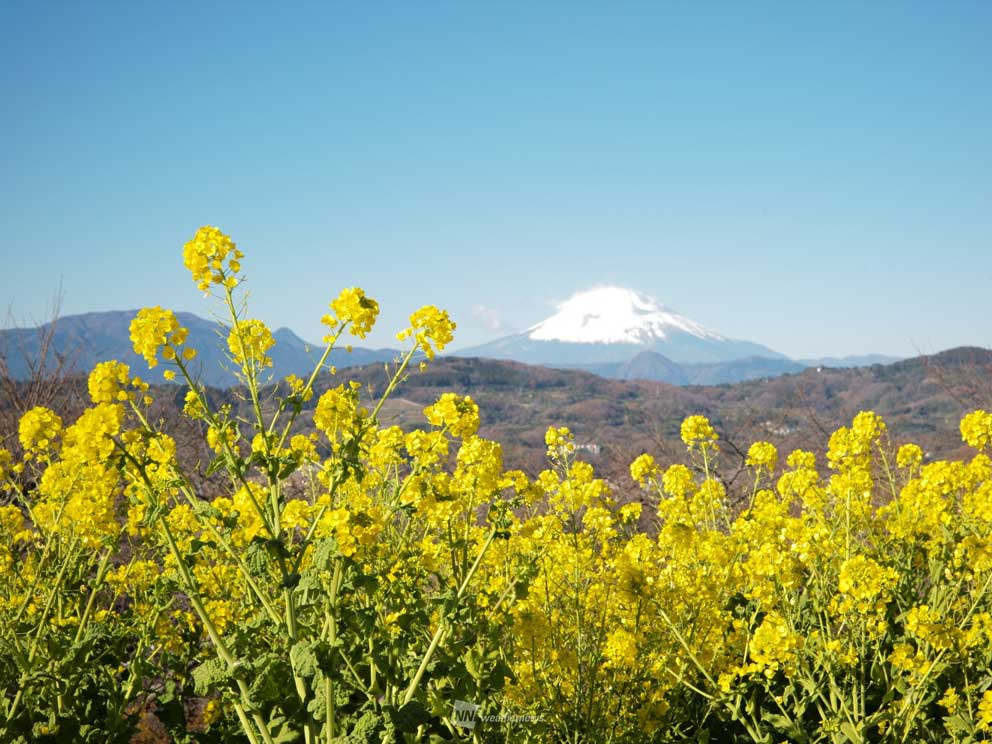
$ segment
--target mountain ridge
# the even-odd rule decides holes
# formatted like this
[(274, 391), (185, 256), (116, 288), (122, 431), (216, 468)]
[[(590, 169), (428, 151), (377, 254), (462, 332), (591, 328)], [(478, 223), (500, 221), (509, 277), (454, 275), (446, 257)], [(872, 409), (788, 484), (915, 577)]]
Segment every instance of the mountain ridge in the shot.
[[(0, 355), (4, 355), (9, 372), (14, 379), (25, 379), (30, 376), (30, 360), (37, 360), (46, 335), (50, 333), (55, 357), (48, 360), (51, 364), (60, 356), (75, 370), (86, 373), (97, 363), (113, 359), (129, 364), (133, 372), (152, 382), (160, 382), (163, 364), (149, 370), (146, 361), (134, 352), (131, 344), (129, 326), (138, 310), (123, 311), (115, 310), (62, 316), (55, 321), (54, 332), (50, 322), (34, 328), (16, 328), (0, 330)], [(192, 371), (200, 375), (205, 384), (215, 387), (230, 387), (237, 382), (226, 353), (227, 326), (218, 321), (208, 320), (189, 312), (177, 312), (176, 317), (183, 326), (189, 329), (187, 344), (199, 352), (191, 364)], [(274, 366), (268, 371), (275, 380), (291, 374), (308, 375), (317, 363), (322, 346), (309, 344), (287, 327), (281, 327), (272, 334), (277, 343), (268, 351)], [(400, 350), (353, 347), (350, 352), (343, 348), (333, 349), (326, 364), (342, 368), (390, 361), (400, 354)]]
[[(596, 356), (589, 351), (602, 344), (579, 342), (532, 340), (526, 332), (453, 353), (449, 356), (505, 359), (563, 369), (581, 369), (608, 378), (654, 380), (679, 385), (714, 385), (797, 373), (808, 367), (860, 366), (864, 363), (892, 363), (896, 359), (880, 355), (794, 360), (767, 349), (777, 357), (755, 352), (755, 345), (729, 339), (699, 326), (701, 336), (733, 350), (730, 359), (710, 359), (700, 362), (680, 362), (652, 348), (625, 342), (610, 344), (610, 352)], [(124, 311), (116, 310), (67, 315), (57, 319), (51, 338), (54, 353), (79, 371), (88, 371), (98, 362), (113, 358), (131, 365), (133, 371), (151, 381), (157, 380), (163, 367), (149, 370), (144, 360), (133, 352), (129, 336), (129, 324), (138, 310)], [(185, 311), (176, 316), (190, 331), (189, 344), (200, 352), (193, 365), (209, 386), (226, 387), (237, 383), (226, 355), (227, 326)], [(274, 365), (271, 371), (274, 380), (289, 374), (308, 375), (319, 357), (319, 345), (310, 345), (285, 325), (272, 333), (277, 342), (270, 352)], [(15, 328), (0, 330), (0, 354), (5, 354), (10, 374), (17, 380), (30, 376), (29, 360), (36, 359), (46, 333), (51, 332), (51, 323), (34, 328)], [(341, 347), (332, 351), (327, 364), (343, 368), (390, 361), (402, 353), (398, 349), (354, 347), (350, 353)], [(691, 329), (694, 322), (665, 308), (664, 313)], [(699, 335), (671, 333), (676, 346), (687, 339), (699, 340)], [(506, 344), (517, 344), (513, 353), (502, 353)], [(532, 346), (535, 353), (525, 353)]]

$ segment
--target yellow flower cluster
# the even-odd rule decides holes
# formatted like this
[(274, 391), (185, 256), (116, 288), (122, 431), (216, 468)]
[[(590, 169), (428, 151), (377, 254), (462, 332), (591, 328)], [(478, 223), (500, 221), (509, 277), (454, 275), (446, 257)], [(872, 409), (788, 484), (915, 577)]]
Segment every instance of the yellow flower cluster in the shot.
[(857, 613), (858, 617), (855, 625), (863, 627), (870, 638), (878, 638), (889, 628), (885, 616), (899, 577), (898, 571), (890, 567), (883, 567), (871, 558), (864, 555), (856, 555), (841, 564), (838, 581), (838, 594), (831, 600), (830, 611), (837, 615), (842, 616), (852, 613)]
[(904, 619), (905, 629), (909, 635), (926, 643), (938, 651), (949, 649), (954, 645), (958, 629), (946, 620), (939, 611), (932, 608), (926, 604), (911, 607), (907, 612)]
[(191, 418), (196, 419), (203, 418), (206, 412), (203, 402), (199, 394), (194, 390), (188, 390), (184, 397), (184, 401), (183, 414)]
[(691, 450), (697, 446), (702, 450), (716, 449), (717, 434), (706, 417), (699, 415), (693, 415), (686, 418), (681, 425), (681, 439)]
[(218, 454), (222, 454), (227, 449), (233, 448), (238, 439), (238, 431), (236, 427), (232, 422), (227, 424), (219, 426), (211, 424), (208, 428), (206, 434), (206, 439), (208, 444), (213, 451)]
[[(135, 353), (144, 357), (149, 367), (155, 367), (158, 363), (158, 353), (161, 348), (163, 358), (170, 361), (176, 360), (179, 348), (186, 342), (189, 330), (181, 326), (172, 310), (164, 310), (158, 306), (140, 309), (130, 325), (130, 336)], [(181, 352), (183, 360), (190, 360), (196, 356), (196, 350), (186, 347)]]
[(0, 483), (13, 474), (13, 455), (6, 449), (0, 447)]
[(58, 415), (46, 407), (38, 406), (27, 411), (20, 420), (18, 430), (19, 439), (21, 446), (27, 454), (45, 454), (55, 447), (62, 432), (62, 420)]
[(61, 454), (63, 461), (84, 461), (103, 464), (116, 451), (113, 437), (120, 433), (124, 417), (124, 407), (116, 403), (101, 403), (85, 410), (73, 425), (65, 429), (63, 437), (63, 450)]
[(860, 412), (853, 421), (851, 427), (841, 427), (831, 435), (828, 450), (828, 459), (832, 468), (842, 471), (858, 470), (863, 469), (871, 453), (872, 447), (885, 431), (885, 424), (874, 412)]
[(986, 690), (983, 694), (978, 706), (978, 710), (979, 730), (986, 731), (992, 730), (992, 690)]
[(977, 410), (965, 416), (960, 423), (960, 429), (963, 441), (973, 448), (980, 450), (984, 449), (992, 438), (992, 413), (982, 410)]
[[(344, 289), (330, 305), (335, 315), (324, 315), (320, 322), (332, 329), (339, 324), (343, 326), (349, 326), (349, 332), (359, 338), (365, 338), (372, 328), (379, 313), (379, 304), (359, 288), (354, 287)], [(323, 338), (325, 343), (331, 343), (334, 338), (333, 334)]]
[[(88, 377), (88, 388), (91, 399), (94, 403), (104, 403), (130, 401), (135, 401), (138, 394), (145, 394), (150, 386), (139, 377), (130, 378), (129, 365), (114, 360), (97, 363)], [(152, 401), (146, 394), (143, 399), (146, 404)]]
[(760, 673), (768, 677), (774, 676), (781, 668), (787, 675), (795, 670), (797, 651), (803, 647), (802, 637), (791, 629), (786, 619), (778, 612), (769, 612), (753, 634), (749, 650), (752, 662), (741, 670), (741, 674)]
[(77, 421), (63, 431), (60, 458), (47, 466), (41, 475), (37, 493), (42, 497), (31, 510), (35, 526), (45, 534), (54, 533), (73, 535), (93, 548), (107, 538), (116, 536), (121, 528), (117, 515), (116, 505), (120, 490), (119, 475), (112, 458), (115, 451), (114, 437), (119, 434), (124, 410), (119, 404), (102, 403), (84, 411)]
[(546, 432), (545, 437), (545, 442), (547, 446), (547, 454), (549, 458), (553, 460), (574, 452), (574, 434), (566, 427), (555, 427), (551, 426)]
[(343, 384), (328, 390), (319, 398), (314, 412), (313, 419), (315, 426), (325, 434), (331, 442), (334, 447), (343, 435), (351, 429), (356, 417), (364, 416), (367, 412), (359, 406), (358, 393), (359, 383), (353, 382), (346, 388)]
[(444, 393), (437, 402), (424, 409), (424, 415), (431, 424), (438, 427), (445, 427), (455, 437), (467, 437), (473, 435), (479, 428), (479, 409), (470, 396), (459, 396), (452, 393)]
[(313, 390), (297, 375), (291, 374), (286, 377), (285, 381), (290, 391), (290, 395), (295, 396), (300, 396), (304, 402), (309, 401), (313, 395)]
[(755, 442), (750, 447), (748, 451), (746, 460), (747, 464), (759, 470), (763, 469), (769, 474), (773, 473), (776, 467), (778, 459), (778, 454), (776, 448), (771, 443), (765, 442)]
[(896, 459), (898, 467), (910, 469), (917, 467), (922, 463), (923, 457), (923, 451), (918, 445), (910, 443), (901, 446), (897, 452), (897, 457)]
[(246, 319), (239, 322), (237, 326), (230, 329), (227, 341), (228, 348), (235, 363), (240, 366), (246, 375), (249, 371), (272, 366), (272, 359), (265, 353), (276, 344), (271, 332), (264, 322), (256, 319)]
[[(214, 227), (204, 226), (197, 231), (194, 236), (183, 248), (183, 261), (201, 291), (207, 292), (212, 284), (220, 285), (232, 290), (237, 284), (237, 276), (241, 268), (240, 262), (243, 256), (229, 236)], [(226, 272), (224, 265), (227, 261)]]
[(630, 465), (630, 474), (632, 479), (643, 487), (647, 487), (652, 482), (656, 482), (660, 474), (659, 468), (655, 460), (650, 454), (644, 453), (637, 457)]
[(448, 456), (448, 440), (441, 431), (427, 432), (415, 430), (406, 435), (404, 439), (404, 446), (411, 458), (422, 468), (432, 468)]
[(433, 305), (426, 305), (413, 313), (410, 317), (410, 327), (397, 334), (397, 339), (403, 341), (412, 336), (415, 340), (415, 346), (424, 352), (428, 359), (434, 359), (436, 352), (442, 351), (453, 339), (453, 333), (457, 325), (451, 321), (447, 311), (441, 310)]

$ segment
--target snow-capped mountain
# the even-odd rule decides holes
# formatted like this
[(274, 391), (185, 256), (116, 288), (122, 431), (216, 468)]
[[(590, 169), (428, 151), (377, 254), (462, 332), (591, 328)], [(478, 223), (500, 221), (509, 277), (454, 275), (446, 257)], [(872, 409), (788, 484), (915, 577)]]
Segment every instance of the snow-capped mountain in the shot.
[(701, 339), (725, 341), (723, 337), (686, 317), (666, 308), (654, 299), (631, 289), (607, 286), (578, 293), (560, 305), (556, 314), (524, 331), (530, 339), (578, 343), (608, 343), (649, 344), (656, 340), (663, 340), (675, 333), (686, 333)]
[(578, 366), (627, 362), (641, 352), (652, 351), (680, 364), (718, 363), (753, 357), (787, 359), (784, 355), (756, 343), (728, 338), (665, 306), (650, 296), (628, 288), (607, 286), (577, 293), (559, 305), (554, 314), (520, 333), (462, 351), (458, 355), (496, 358), (548, 365)]

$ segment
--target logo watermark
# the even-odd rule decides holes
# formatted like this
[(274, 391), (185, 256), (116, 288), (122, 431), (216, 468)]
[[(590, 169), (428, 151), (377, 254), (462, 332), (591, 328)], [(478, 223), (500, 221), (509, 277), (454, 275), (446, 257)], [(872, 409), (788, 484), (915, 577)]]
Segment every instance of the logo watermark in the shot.
[(476, 718), (479, 705), (464, 701), (456, 700), (453, 704), (453, 710), (452, 723), (456, 726), (470, 730), (474, 729), (477, 722)]
[(470, 730), (474, 729), (478, 722), (491, 723), (528, 723), (537, 722), (542, 719), (538, 716), (524, 714), (520, 715), (509, 714), (493, 715), (482, 715), (478, 713), (480, 705), (460, 700), (454, 700), (453, 707), (452, 723), (456, 726)]

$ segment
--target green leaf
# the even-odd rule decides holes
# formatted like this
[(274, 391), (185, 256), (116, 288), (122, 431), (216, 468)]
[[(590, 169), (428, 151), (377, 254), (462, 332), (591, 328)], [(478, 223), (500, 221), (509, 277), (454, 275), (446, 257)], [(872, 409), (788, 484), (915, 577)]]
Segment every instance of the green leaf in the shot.
[(864, 741), (864, 737), (860, 733), (849, 721), (845, 721), (840, 724), (840, 732), (851, 742), (860, 742)]
[(207, 661), (198, 666), (192, 673), (196, 693), (202, 696), (206, 695), (214, 690), (226, 685), (230, 679), (230, 673), (226, 663), (220, 659), (216, 658)]
[(771, 713), (762, 713), (762, 721), (768, 723), (779, 733), (788, 736), (790, 741), (797, 742), (806, 742), (808, 738), (801, 729), (791, 720), (784, 715)]
[(416, 700), (407, 703), (398, 709), (390, 709), (390, 717), (393, 724), (398, 730), (404, 733), (416, 733), (420, 726), (428, 724), (431, 719), (430, 714), (424, 704)]
[(296, 728), (292, 725), (292, 721), (283, 716), (278, 716), (269, 721), (268, 727), (272, 738), (273, 744), (292, 744), (300, 740), (302, 737), (301, 731)]
[(212, 518), (220, 520), (222, 519), (224, 515), (219, 509), (208, 502), (204, 502), (200, 504), (198, 511), (200, 516), (208, 518)]
[(285, 544), (282, 539), (276, 538), (268, 538), (264, 543), (267, 550), (274, 559), (284, 558), (283, 559), (291, 557)]
[(326, 715), (326, 702), (323, 694), (318, 693), (313, 696), (307, 705), (307, 710), (315, 720), (320, 721), (324, 720)]
[(333, 567), (334, 560), (338, 557), (338, 551), (336, 542), (331, 537), (325, 537), (315, 543), (312, 565), (319, 570), (324, 571), (330, 571)]
[(472, 677), (476, 679), (481, 679), (482, 674), (480, 669), (478, 657), (474, 649), (469, 649), (464, 656), (464, 660), (465, 668)]
[(318, 660), (312, 645), (308, 642), (298, 642), (290, 649), (290, 658), (292, 666), (296, 673), (305, 678), (310, 679), (314, 677), (319, 670)]
[(265, 538), (256, 537), (247, 545), (245, 561), (250, 573), (254, 576), (259, 576), (264, 575), (267, 571), (269, 562), (269, 558), (265, 548)]
[(210, 462), (206, 470), (205, 476), (210, 477), (223, 467), (225, 460), (224, 455), (219, 455)]
[(216, 543), (212, 541), (195, 538), (191, 541), (189, 554), (192, 555), (197, 553), (205, 547), (216, 547)]
[(380, 740), (378, 734), (381, 728), (382, 720), (381, 714), (373, 710), (367, 710), (358, 720), (346, 738), (347, 744), (380, 744)]
[(270, 653), (262, 656), (253, 665), (253, 671), (251, 683), (249, 690), (249, 698), (254, 706), (260, 709), (264, 708), (266, 703), (275, 703), (280, 701), (285, 697), (287, 680), (292, 680), (292, 671), (286, 660), (275, 654)]
[(284, 480), (290, 476), (299, 467), (299, 461), (297, 457), (291, 457), (289, 458), (281, 458), (277, 461), (282, 463), (282, 465), (278, 472), (277, 476), (279, 480)]

